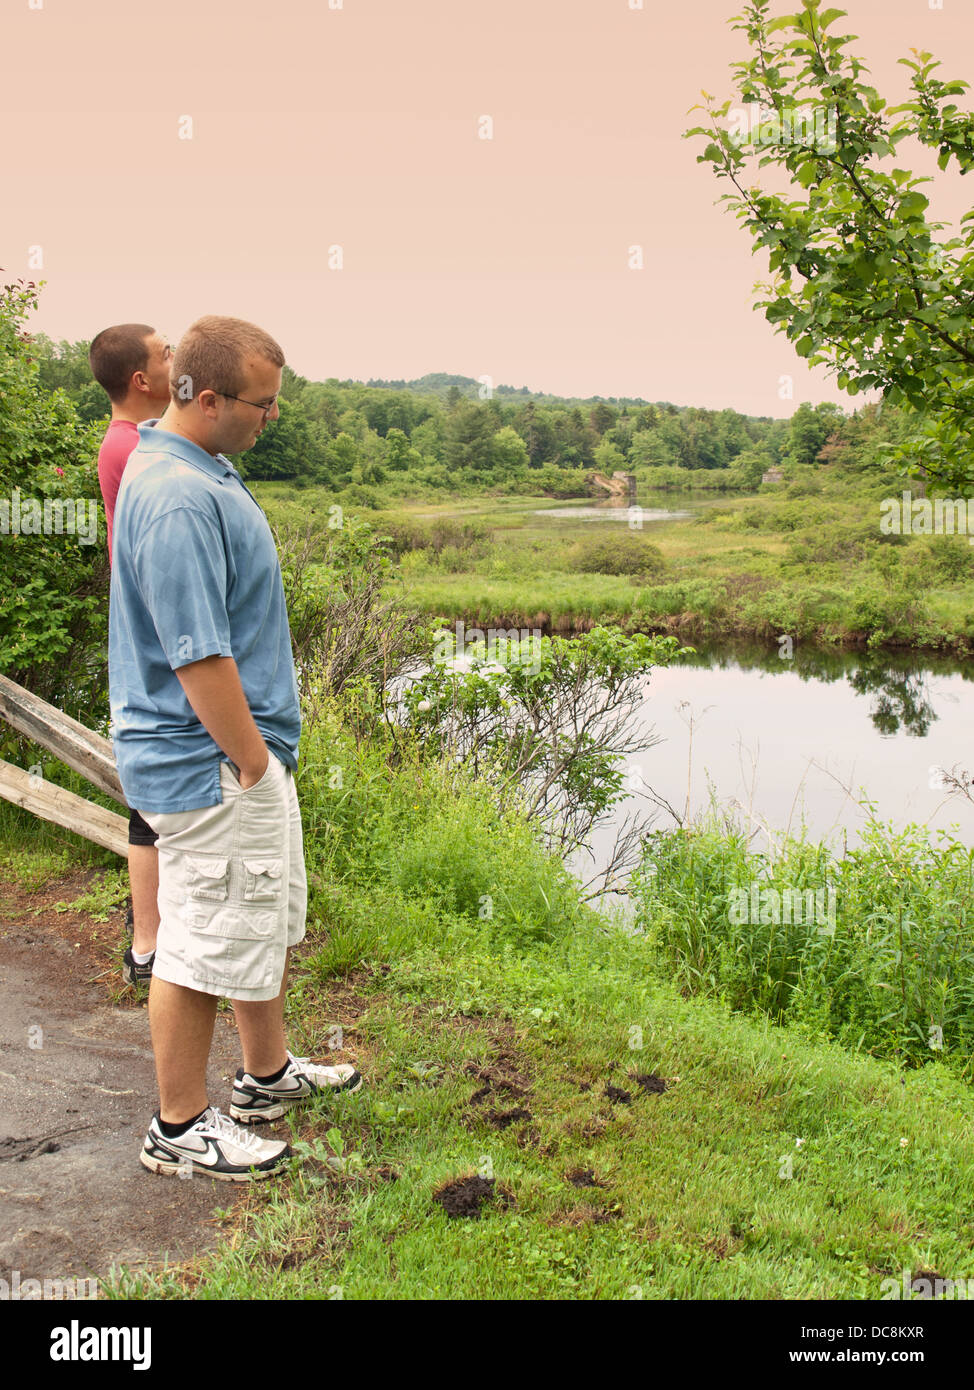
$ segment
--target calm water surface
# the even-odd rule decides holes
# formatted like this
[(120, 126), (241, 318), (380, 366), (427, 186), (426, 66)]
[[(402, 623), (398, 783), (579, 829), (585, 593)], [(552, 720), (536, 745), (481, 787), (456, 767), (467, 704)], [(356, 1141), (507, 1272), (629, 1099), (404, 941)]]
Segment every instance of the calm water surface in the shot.
[[(780, 660), (776, 649), (729, 641), (700, 647), (697, 657), (648, 676), (636, 726), (651, 729), (662, 739), (628, 770), (681, 813), (705, 810), (713, 794), (719, 806), (737, 806), (758, 832), (755, 847), (766, 847), (765, 826), (773, 833), (806, 826), (812, 838), (855, 841), (866, 817), (856, 798), (869, 797), (879, 818), (901, 827), (913, 822), (945, 829), (974, 846), (974, 804), (938, 788), (938, 767), (974, 773), (974, 662), (884, 653), (839, 654), (796, 645), (792, 660)], [(728, 500), (712, 493), (669, 494), (643, 493), (639, 505), (643, 522), (683, 519)], [(627, 499), (569, 501), (530, 512), (547, 518), (624, 524), (631, 518)], [(624, 813), (649, 805), (633, 796), (592, 840), (596, 862), (602, 865)], [(671, 827), (675, 822), (666, 812), (657, 813), (656, 827)]]
[[(758, 831), (755, 848), (767, 848), (766, 832), (799, 831), (803, 822), (813, 838), (855, 843), (866, 816), (856, 799), (871, 799), (879, 818), (901, 827), (913, 822), (947, 830), (968, 845), (974, 845), (974, 804), (939, 787), (939, 768), (974, 773), (974, 663), (862, 653), (838, 655), (797, 646), (792, 661), (780, 660), (776, 651), (739, 643), (701, 649), (693, 660), (651, 673), (646, 681), (637, 724), (663, 739), (630, 765), (631, 786), (649, 786), (681, 815), (705, 810), (713, 794), (719, 806), (732, 806)], [(597, 863), (603, 864), (623, 813), (648, 804), (632, 796), (592, 841)], [(666, 829), (675, 823), (667, 812), (660, 812), (655, 826)]]

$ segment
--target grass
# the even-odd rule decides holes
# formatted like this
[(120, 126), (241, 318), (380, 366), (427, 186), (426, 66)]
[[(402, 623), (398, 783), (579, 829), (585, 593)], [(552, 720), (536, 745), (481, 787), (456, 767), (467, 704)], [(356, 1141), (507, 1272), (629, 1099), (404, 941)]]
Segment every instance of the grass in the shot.
[[(651, 578), (593, 572), (584, 568), (593, 538), (630, 534), (625, 522), (578, 518), (569, 506), (546, 497), (460, 498), (447, 502), (404, 500), (397, 508), (364, 513), (377, 528), (394, 534), (402, 560), (397, 583), (416, 612), (491, 626), (539, 626), (565, 631), (605, 621), (636, 631), (666, 630), (687, 639), (733, 636), (772, 641), (781, 633), (832, 645), (902, 647), (967, 655), (974, 637), (970, 600), (974, 554), (963, 536), (882, 536), (879, 497), (899, 494), (903, 480), (842, 477), (820, 468), (815, 481), (739, 495), (640, 493), (639, 505), (677, 510), (693, 505), (692, 518), (645, 522), (641, 534), (658, 547), (664, 564)], [(296, 519), (295, 504), (278, 491), (260, 492), (272, 520)], [(309, 488), (303, 496), (320, 511), (327, 511), (328, 494)], [(565, 513), (538, 517), (539, 510)]]
[[(355, 1049), (371, 1058), (364, 1092), (322, 1104), (319, 1114), (291, 1120), (294, 1135), (308, 1135), (319, 1158), (249, 1197), (247, 1214), (214, 1254), (182, 1270), (119, 1277), (112, 1292), (119, 1297), (422, 1299), (876, 1298), (884, 1279), (925, 1268), (956, 1278), (969, 1275), (971, 1255), (969, 1092), (937, 1069), (901, 1076), (886, 1065), (734, 1017), (644, 978), (630, 941), (612, 931), (603, 936), (579, 934), (527, 959), (451, 950), (417, 950), (359, 979), (364, 1001), (354, 1026)], [(493, 1178), (514, 1205), (487, 1209), (478, 1220), (448, 1219), (433, 1198), (442, 1183), (479, 1173)], [(494, 1090), (487, 1103), (470, 1104), (482, 1078), (468, 1074), (472, 1066), (522, 1082), (520, 1097)], [(528, 1109), (531, 1118), (498, 1132), (483, 1117), (491, 1107)], [(294, 1024), (313, 1030), (335, 1020), (331, 1008), (318, 1015), (309, 993)], [(663, 1093), (644, 1094), (629, 1073), (666, 1077)], [(608, 1079), (634, 1096), (630, 1104), (605, 1100)], [(567, 1174), (591, 1169), (598, 1187), (574, 1187)], [(319, 1161), (336, 1153), (340, 1133), (345, 1172)]]
[(656, 975), (678, 981), (688, 993), (713, 995), (736, 1009), (799, 1025), (806, 1034), (919, 1066), (936, 1058), (970, 1082), (974, 1075), (974, 930), (970, 910), (974, 851), (942, 831), (932, 833), (913, 824), (898, 832), (869, 816), (861, 843), (841, 854), (800, 834), (780, 838), (766, 854), (751, 851), (746, 829), (715, 811), (686, 831), (648, 836), (644, 864), (633, 885), (638, 925), (651, 945)]
[[(352, 741), (335, 715), (309, 732), (300, 781), (310, 885), (309, 932), (295, 966), (288, 1003), (290, 1044), (297, 1054), (356, 1061), (367, 1080), (360, 1094), (325, 1098), (287, 1122), (304, 1159), (286, 1177), (254, 1186), (223, 1220), (225, 1228), (214, 1251), (168, 1270), (118, 1270), (103, 1291), (115, 1298), (839, 1299), (880, 1297), (883, 1280), (926, 1269), (954, 1279), (972, 1275), (970, 1089), (937, 1060), (913, 1071), (730, 1009), (718, 1000), (685, 997), (671, 980), (659, 979), (653, 943), (583, 905), (559, 862), (545, 858), (517, 816), (498, 820), (481, 788), (423, 764), (389, 765), (383, 747)], [(442, 1186), (473, 1175), (493, 1180), (495, 1197), (476, 1219), (449, 1219), (435, 1198)], [(5, 854), (29, 877), (31, 818), (12, 807), (4, 811)], [(37, 850), (37, 882), (59, 863), (46, 845)], [(91, 901), (112, 901), (119, 881), (110, 871)], [(342, 765), (341, 788), (314, 768)], [(590, 1170), (596, 1186), (575, 1186), (568, 1175)]]

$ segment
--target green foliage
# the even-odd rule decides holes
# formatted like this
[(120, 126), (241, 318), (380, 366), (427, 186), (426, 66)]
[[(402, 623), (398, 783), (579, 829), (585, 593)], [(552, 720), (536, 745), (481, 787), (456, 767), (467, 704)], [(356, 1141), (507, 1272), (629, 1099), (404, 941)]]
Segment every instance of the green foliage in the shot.
[(406, 688), (396, 718), (427, 756), (441, 756), (495, 788), (499, 808), (514, 804), (537, 823), (549, 843), (569, 854), (585, 843), (593, 825), (623, 796), (624, 762), (657, 741), (632, 722), (643, 694), (643, 677), (655, 666), (666, 665), (681, 651), (674, 637), (627, 636), (617, 629), (599, 626), (575, 638), (546, 637), (519, 629), (465, 632), (463, 649), (449, 630), (438, 635), (431, 666)]
[(250, 479), (295, 479), (299, 477), (322, 480), (330, 478), (329, 442), (322, 425), (309, 419), (300, 406), (287, 399), (279, 401), (279, 419), (259, 436), (253, 448), (233, 460), (244, 477)]
[(625, 471), (626, 457), (616, 445), (607, 441), (605, 441), (595, 449), (595, 458), (597, 466), (602, 473), (610, 476), (616, 471)]
[[(660, 976), (678, 979), (688, 992), (715, 995), (734, 1009), (766, 1014), (777, 1023), (797, 1023), (810, 1035), (918, 1065), (941, 1059), (970, 1076), (974, 1026), (974, 911), (971, 906), (974, 852), (941, 831), (934, 837), (917, 825), (898, 832), (871, 819), (860, 846), (839, 857), (825, 845), (788, 837), (765, 855), (750, 851), (747, 831), (716, 818), (699, 826), (650, 836), (636, 887), (639, 926), (646, 931)], [(822, 894), (810, 915), (811, 900), (787, 922), (782, 906), (785, 892)], [(734, 910), (733, 890), (744, 890), (748, 909), (743, 916)]]
[(527, 446), (513, 427), (508, 425), (503, 427), (492, 436), (490, 443), (490, 461), (495, 474), (514, 474), (526, 467), (529, 460)]
[(798, 465), (810, 465), (814, 463), (832, 431), (842, 418), (842, 414), (838, 407), (824, 404), (814, 409), (804, 402), (790, 419), (788, 445), (789, 455)]
[[(834, 28), (846, 12), (806, 0), (799, 12), (771, 19), (770, 0), (751, 0), (732, 24), (749, 42), (753, 56), (733, 66), (740, 100), (763, 111), (763, 118), (746, 129), (738, 108), (706, 100), (710, 125), (685, 132), (709, 141), (699, 158), (737, 190), (725, 198), (758, 247), (768, 250), (772, 278), (760, 303), (767, 317), (811, 364), (827, 364), (850, 395), (877, 387), (888, 401), (918, 412), (919, 439), (904, 444), (900, 456), (965, 493), (974, 485), (974, 454), (972, 450), (974, 334), (969, 306), (974, 284), (974, 211), (965, 214), (960, 235), (939, 240), (944, 224), (928, 217), (929, 201), (919, 186), (932, 181), (903, 169), (900, 146), (910, 138), (925, 152), (934, 149), (942, 171), (954, 162), (962, 174), (974, 167), (974, 117), (950, 100), (968, 89), (966, 81), (941, 81), (934, 73), (940, 65), (927, 51), (899, 60), (911, 71), (912, 98), (895, 107), (862, 78), (868, 69), (848, 48), (855, 38)], [(775, 166), (791, 179), (790, 196), (768, 191), (757, 183), (755, 167)], [(818, 117), (813, 135), (800, 118), (804, 111)]]
[(111, 414), (111, 403), (105, 391), (92, 378), (88, 357), (89, 341), (71, 343), (65, 340), (56, 344), (43, 333), (31, 335), (30, 355), (37, 362), (40, 383), (49, 393), (61, 389), (73, 403), (80, 419), (86, 422), (104, 422), (106, 428)]
[(662, 552), (644, 536), (628, 532), (620, 534), (596, 537), (581, 544), (573, 558), (572, 567), (580, 572), (640, 577), (659, 576), (666, 567)]
[[(0, 289), (0, 497), (12, 510), (18, 494), (22, 508), (29, 498), (50, 506), (50, 534), (0, 534), (0, 588), (5, 596), (0, 613), (0, 666), (9, 677), (72, 713), (84, 712), (89, 721), (107, 713), (107, 553), (96, 461), (101, 428), (83, 423), (63, 390), (46, 391), (31, 341), (22, 327), (37, 303), (37, 287), (17, 281)], [(83, 507), (81, 530), (77, 525), (77, 507)], [(87, 528), (92, 519), (98, 524), (94, 536)], [(56, 532), (58, 514), (63, 528)]]
[(54, 910), (87, 913), (95, 922), (106, 922), (112, 913), (125, 905), (130, 895), (131, 887), (127, 866), (106, 872), (99, 876), (81, 896), (70, 902), (59, 902), (54, 904)]
[[(437, 920), (445, 917), (463, 923), (466, 933), (490, 944), (552, 940), (570, 930), (579, 913), (578, 892), (560, 860), (541, 851), (535, 832), (515, 807), (500, 814), (486, 786), (458, 769), (404, 752), (392, 766), (384, 743), (352, 740), (337, 704), (309, 732), (302, 760), (301, 793), (305, 815), (312, 916), (320, 915), (340, 939), (343, 967), (354, 965), (382, 937), (384, 950), (394, 945), (387, 929), (377, 928), (377, 904), (385, 903), (391, 920), (401, 920), (405, 931), (435, 940)], [(335, 886), (355, 880), (364, 896), (339, 894)]]

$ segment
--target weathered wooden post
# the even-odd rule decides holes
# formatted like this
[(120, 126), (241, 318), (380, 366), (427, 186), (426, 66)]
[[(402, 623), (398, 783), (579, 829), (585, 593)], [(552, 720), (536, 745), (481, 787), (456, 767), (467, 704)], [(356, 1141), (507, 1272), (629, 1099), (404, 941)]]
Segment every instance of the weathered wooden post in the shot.
[[(41, 746), (122, 805), (126, 806), (110, 741), (8, 679), (0, 675), (0, 718)], [(0, 759), (0, 797), (88, 839), (126, 858), (128, 854), (128, 821), (123, 817)]]

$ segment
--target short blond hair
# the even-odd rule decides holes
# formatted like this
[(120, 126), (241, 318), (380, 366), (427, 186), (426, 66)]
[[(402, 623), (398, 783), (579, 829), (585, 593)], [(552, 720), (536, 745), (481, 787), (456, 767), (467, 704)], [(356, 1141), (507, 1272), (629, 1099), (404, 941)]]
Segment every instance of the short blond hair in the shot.
[(171, 373), (171, 396), (177, 407), (182, 407), (198, 397), (201, 391), (209, 389), (220, 394), (237, 395), (245, 383), (244, 364), (248, 357), (256, 356), (265, 359), (280, 368), (285, 364), (284, 353), (276, 341), (257, 325), (232, 317), (209, 315), (196, 320), (187, 330), (176, 348)]

